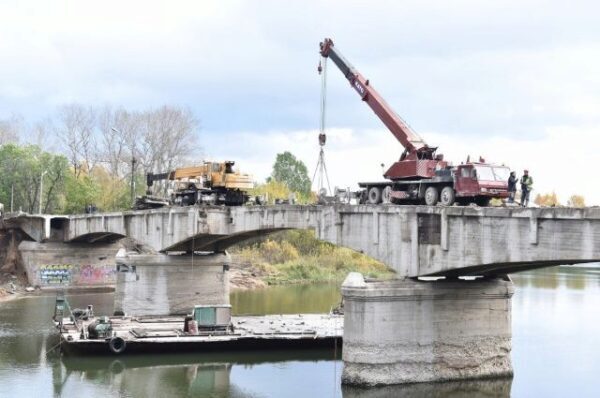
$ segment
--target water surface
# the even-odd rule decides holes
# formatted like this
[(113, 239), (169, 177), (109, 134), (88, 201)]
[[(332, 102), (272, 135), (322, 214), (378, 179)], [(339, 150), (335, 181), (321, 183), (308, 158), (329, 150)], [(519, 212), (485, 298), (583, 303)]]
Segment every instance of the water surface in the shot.
[[(341, 388), (340, 379), (343, 364), (339, 359), (339, 349), (292, 351), (204, 354), (200, 353), (81, 358), (62, 358), (53, 352), (45, 354), (58, 341), (50, 318), (53, 308), (54, 296), (33, 297), (0, 304), (0, 397), (101, 397), (108, 396), (131, 397), (316, 397), (375, 398), (392, 396), (413, 397), (565, 397), (599, 397), (600, 391), (600, 269), (588, 268), (557, 267), (514, 275), (515, 293), (513, 300), (513, 347), (512, 356), (515, 373), (514, 380), (502, 380), (418, 385), (369, 389)], [(231, 300), (236, 314), (261, 314), (311, 312), (325, 312), (340, 303), (339, 289), (334, 285), (297, 285), (232, 293)], [(70, 295), (71, 306), (79, 307), (94, 303), (96, 313), (111, 313), (113, 294)]]

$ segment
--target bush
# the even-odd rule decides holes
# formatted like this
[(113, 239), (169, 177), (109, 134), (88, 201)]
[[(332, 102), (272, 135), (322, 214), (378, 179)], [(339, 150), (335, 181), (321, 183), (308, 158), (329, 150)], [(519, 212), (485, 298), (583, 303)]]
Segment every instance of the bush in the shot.
[(296, 248), (289, 243), (285, 241), (281, 242), (282, 243), (271, 240), (268, 240), (259, 245), (259, 255), (267, 262), (272, 264), (283, 263), (289, 261), (298, 259), (299, 254)]
[(266, 274), (265, 278), (270, 284), (342, 280), (350, 272), (360, 272), (371, 278), (389, 278), (394, 273), (383, 264), (371, 258), (350, 249), (333, 245), (316, 239), (313, 231), (295, 230), (272, 235), (269, 239), (249, 245), (239, 247), (232, 250), (232, 255), (237, 256), (250, 263), (259, 270), (261, 274)]

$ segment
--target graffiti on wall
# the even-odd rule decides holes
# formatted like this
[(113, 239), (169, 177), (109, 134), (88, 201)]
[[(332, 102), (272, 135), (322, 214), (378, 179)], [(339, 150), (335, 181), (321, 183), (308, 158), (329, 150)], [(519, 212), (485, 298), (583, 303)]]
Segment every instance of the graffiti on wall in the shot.
[(100, 284), (115, 283), (115, 275), (116, 271), (114, 266), (94, 266), (87, 264), (89, 265), (84, 265), (79, 268), (79, 276), (77, 280), (79, 284)]
[(84, 265), (62, 264), (49, 264), (45, 265), (40, 265), (38, 273), (41, 285), (99, 285), (114, 284), (116, 279), (116, 271), (114, 265), (94, 265), (88, 264)]
[(42, 284), (51, 285), (66, 285), (70, 284), (71, 280), (71, 273), (73, 266), (70, 264), (49, 264), (40, 266), (39, 270), (39, 274), (40, 280)]

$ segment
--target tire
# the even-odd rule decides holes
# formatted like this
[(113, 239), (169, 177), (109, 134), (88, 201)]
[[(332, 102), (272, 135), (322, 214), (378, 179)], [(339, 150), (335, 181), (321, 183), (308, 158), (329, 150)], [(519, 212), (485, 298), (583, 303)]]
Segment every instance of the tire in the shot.
[(126, 348), (126, 342), (123, 338), (119, 337), (113, 337), (109, 340), (108, 344), (110, 351), (115, 354), (120, 354), (124, 352)]
[(424, 201), (425, 199), (425, 204), (429, 206), (435, 206), (438, 202), (439, 197), (439, 193), (437, 188), (433, 186), (431, 186), (426, 189), (425, 194)]
[(455, 196), (455, 192), (453, 188), (449, 186), (442, 188), (442, 190), (440, 196), (440, 203), (444, 206), (451, 206), (455, 203), (456, 199)]
[(383, 204), (391, 204), (392, 202), (391, 194), (392, 192), (392, 187), (390, 186), (386, 186), (382, 191), (382, 199), (381, 199)]
[(382, 193), (380, 188), (376, 187), (371, 187), (368, 192), (368, 203), (371, 204), (377, 204), (381, 203)]
[(483, 207), (488, 207), (490, 203), (491, 199), (488, 197), (481, 197), (481, 196), (475, 198), (475, 202), (478, 206)]

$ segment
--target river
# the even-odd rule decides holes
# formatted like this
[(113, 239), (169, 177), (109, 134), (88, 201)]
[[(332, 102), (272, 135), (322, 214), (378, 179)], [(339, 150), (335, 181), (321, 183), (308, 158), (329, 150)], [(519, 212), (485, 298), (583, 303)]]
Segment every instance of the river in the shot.
[[(512, 357), (515, 375), (512, 380), (428, 384), (369, 389), (348, 388), (340, 385), (342, 366), (339, 349), (307, 351), (253, 352), (214, 354), (192, 354), (85, 358), (62, 358), (53, 352), (45, 353), (58, 341), (50, 318), (54, 303), (54, 295), (41, 296), (0, 303), (0, 397), (151, 397), (313, 397), (376, 398), (395, 396), (412, 397), (566, 397), (599, 397), (600, 391), (600, 268), (556, 267), (514, 275), (515, 293), (512, 303), (513, 346)], [(326, 312), (340, 301), (339, 290), (336, 285), (299, 285), (231, 293), (231, 301), (235, 314)], [(78, 307), (94, 303), (96, 313), (110, 313), (112, 309), (112, 293), (68, 296), (72, 305)]]

